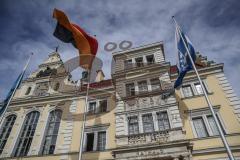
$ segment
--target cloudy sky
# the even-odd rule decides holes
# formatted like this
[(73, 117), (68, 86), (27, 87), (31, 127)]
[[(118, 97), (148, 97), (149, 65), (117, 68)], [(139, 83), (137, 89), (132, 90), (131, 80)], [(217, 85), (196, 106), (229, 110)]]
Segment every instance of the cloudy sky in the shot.
[(219, 63), (224, 63), (224, 70), (229, 80), (237, 94), (240, 95), (240, 27), (240, 2), (237, 0), (157, 0), (124, 0), (120, 1), (106, 0), (35, 0), (2, 0), (0, 7), (0, 88), (0, 99), (4, 98), (19, 73), (23, 67), (29, 54), (33, 51), (34, 55), (28, 70), (28, 74), (36, 69), (39, 64), (59, 45), (59, 51), (64, 62), (78, 53), (70, 44), (65, 44), (56, 39), (52, 34), (55, 28), (56, 22), (52, 17), (52, 12), (55, 7), (64, 11), (72, 21), (78, 24), (90, 34), (96, 35), (99, 42), (99, 46), (98, 57), (104, 61), (104, 71), (108, 78), (110, 77), (111, 53), (104, 51), (104, 45), (108, 42), (114, 42), (119, 43), (124, 40), (128, 40), (133, 42), (133, 47), (163, 40), (166, 58), (172, 64), (176, 63), (175, 55), (176, 55), (174, 36), (174, 26), (170, 17), (174, 15), (179, 23), (190, 38), (194, 45), (197, 51), (199, 51), (209, 59)]

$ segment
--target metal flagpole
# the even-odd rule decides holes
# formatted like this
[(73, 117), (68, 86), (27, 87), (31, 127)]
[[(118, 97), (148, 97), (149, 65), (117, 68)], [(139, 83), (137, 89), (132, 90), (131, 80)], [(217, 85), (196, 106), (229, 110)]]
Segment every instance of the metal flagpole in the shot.
[(79, 156), (79, 160), (83, 160), (82, 159), (83, 146), (84, 138), (85, 122), (86, 120), (86, 113), (88, 106), (88, 97), (89, 93), (90, 79), (90, 75), (91, 73), (89, 69), (88, 72), (88, 79), (87, 88), (85, 100), (86, 103), (84, 108), (83, 117), (83, 121), (81, 134), (80, 141)]
[(16, 86), (13, 91), (10, 97), (4, 110), (1, 116), (0, 122), (0, 126), (1, 124), (3, 119), (9, 105), (17, 89), (21, 82), (22, 77), (23, 78), (25, 71), (27, 68), (29, 64), (31, 58), (33, 54), (34, 53), (31, 53), (28, 59), (26, 64), (23, 69), (20, 77), (16, 85)]
[(227, 151), (229, 159), (231, 160), (235, 160), (231, 150), (226, 139), (226, 137), (225, 137), (219, 122), (216, 116), (215, 112), (209, 99), (207, 95), (206, 91), (204, 87), (201, 79), (199, 75), (194, 62), (192, 58), (189, 50), (186, 43), (185, 42), (182, 36), (182, 34), (179, 29), (179, 27), (176, 21), (173, 16), (172, 18), (176, 26), (178, 32), (182, 40), (183, 40), (184, 45), (185, 49), (186, 47), (187, 53), (192, 64), (198, 79), (200, 84), (206, 100), (211, 112), (216, 124), (220, 134), (220, 136), (225, 147)]

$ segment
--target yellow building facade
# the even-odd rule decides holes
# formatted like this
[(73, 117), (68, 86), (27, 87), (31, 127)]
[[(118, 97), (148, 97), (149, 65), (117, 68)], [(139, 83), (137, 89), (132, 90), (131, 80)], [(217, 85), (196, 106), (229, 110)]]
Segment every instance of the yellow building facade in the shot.
[[(78, 160), (81, 140), (83, 143), (83, 160), (189, 160), (224, 160), (228, 159), (217, 129), (194, 72), (190, 71), (186, 76), (180, 89), (175, 90), (173, 95), (172, 84), (177, 78), (177, 69), (165, 60), (164, 47), (162, 41), (118, 52), (113, 53), (112, 79), (104, 79), (104, 73), (100, 70), (95, 71), (94, 80), (90, 83), (86, 110), (85, 112), (87, 90), (86, 77), (75, 82), (71, 79), (71, 75), (68, 71), (57, 52), (53, 52), (29, 77), (24, 80), (18, 89), (0, 125), (0, 159), (12, 159), (41, 160), (45, 159), (54, 160)], [(240, 159), (240, 101), (232, 89), (223, 72), (223, 64), (217, 64), (198, 54), (197, 67), (222, 128), (232, 151), (236, 159)], [(80, 139), (83, 128), (83, 117), (84, 113), (86, 117), (84, 132), (84, 139)]]

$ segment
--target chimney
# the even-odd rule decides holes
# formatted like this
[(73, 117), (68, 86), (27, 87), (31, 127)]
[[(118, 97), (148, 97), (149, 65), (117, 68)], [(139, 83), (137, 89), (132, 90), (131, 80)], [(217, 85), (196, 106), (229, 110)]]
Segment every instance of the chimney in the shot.
[(95, 71), (97, 72), (97, 76), (96, 77), (95, 82), (99, 82), (103, 80), (104, 80), (105, 75), (104, 74), (102, 70), (97, 70), (99, 71)]

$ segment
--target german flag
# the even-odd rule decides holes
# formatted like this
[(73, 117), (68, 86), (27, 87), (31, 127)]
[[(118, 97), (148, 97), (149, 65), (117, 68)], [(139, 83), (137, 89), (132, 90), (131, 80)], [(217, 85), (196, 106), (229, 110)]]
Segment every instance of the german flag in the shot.
[(62, 41), (66, 43), (72, 43), (73, 46), (79, 50), (80, 61), (79, 64), (82, 68), (89, 70), (91, 67), (93, 61), (97, 53), (98, 45), (98, 43), (96, 39), (90, 36), (81, 28), (77, 25), (70, 22), (64, 12), (57, 9), (54, 9), (53, 16), (57, 21), (57, 25), (53, 35)]

